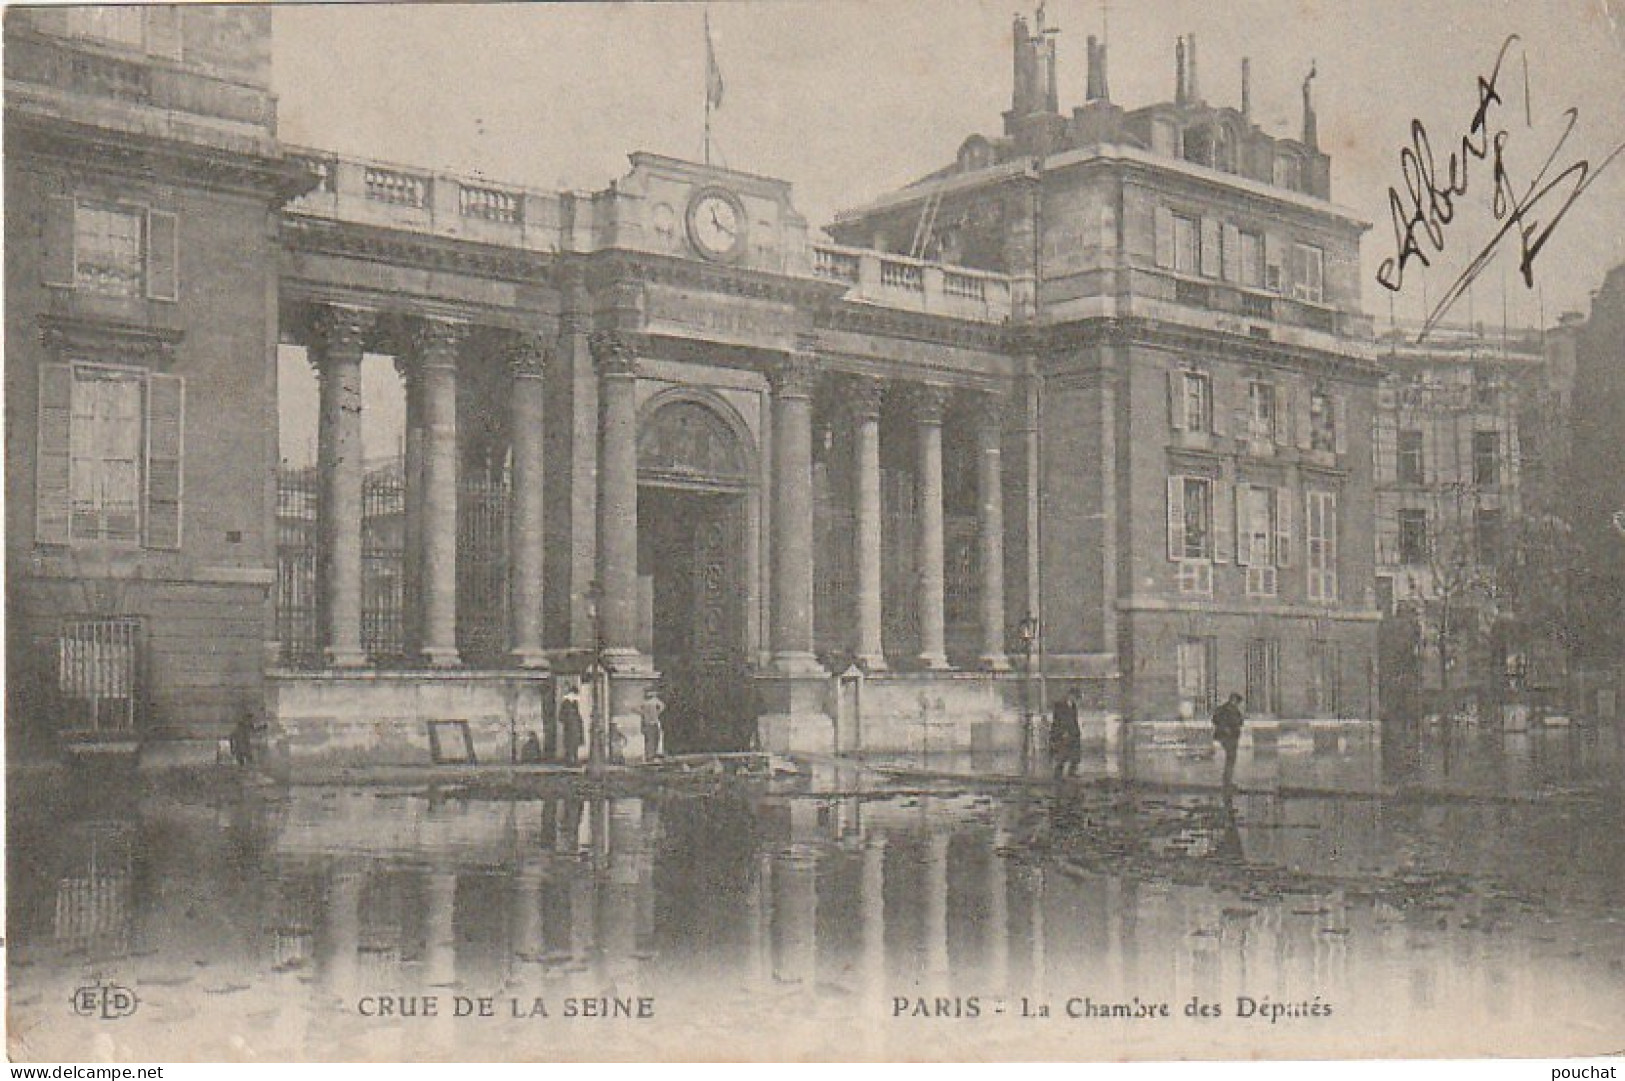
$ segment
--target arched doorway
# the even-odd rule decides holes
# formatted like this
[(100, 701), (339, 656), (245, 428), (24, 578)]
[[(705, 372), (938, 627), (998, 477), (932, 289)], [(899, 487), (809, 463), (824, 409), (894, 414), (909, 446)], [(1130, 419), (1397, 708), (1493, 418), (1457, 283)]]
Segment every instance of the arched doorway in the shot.
[(754, 733), (756, 712), (748, 663), (748, 584), (746, 542), (753, 502), (752, 450), (748, 430), (727, 405), (700, 392), (670, 392), (648, 403), (639, 436), (639, 570), (648, 648), (661, 675), (660, 690), (665, 703), (666, 752), (746, 750)]

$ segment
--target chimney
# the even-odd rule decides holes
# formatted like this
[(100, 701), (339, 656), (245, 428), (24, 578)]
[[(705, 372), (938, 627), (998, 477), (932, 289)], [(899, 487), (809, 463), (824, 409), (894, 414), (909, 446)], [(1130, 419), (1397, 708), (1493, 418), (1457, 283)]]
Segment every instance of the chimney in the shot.
[(1193, 32), (1188, 37), (1187, 56), (1186, 97), (1192, 103), (1200, 103), (1202, 99), (1199, 90), (1197, 56), (1197, 42)]
[(1318, 126), (1312, 100), (1311, 83), (1317, 73), (1316, 65), (1312, 60), (1311, 69), (1302, 84), (1303, 109), (1302, 132), (1302, 142), (1312, 148), (1318, 148)]
[(1102, 99), (1101, 76), (1098, 39), (1093, 35), (1088, 35), (1087, 40), (1087, 80), (1086, 101), (1091, 102)]
[(1176, 81), (1175, 104), (1183, 106), (1186, 101), (1186, 51), (1185, 40), (1182, 35), (1176, 42)]
[(1098, 53), (1099, 87), (1099, 96), (1102, 101), (1109, 102), (1109, 87), (1107, 61), (1107, 43), (1104, 38), (1099, 42)]
[(1250, 99), (1250, 59), (1244, 57), (1241, 62), (1241, 99), (1240, 108), (1243, 118), (1250, 121), (1251, 116)]

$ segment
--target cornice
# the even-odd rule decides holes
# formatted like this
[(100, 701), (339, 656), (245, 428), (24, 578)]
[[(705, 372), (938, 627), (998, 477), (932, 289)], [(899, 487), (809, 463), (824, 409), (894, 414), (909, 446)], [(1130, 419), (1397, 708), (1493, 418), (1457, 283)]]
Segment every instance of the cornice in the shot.
[(819, 279), (795, 277), (746, 268), (617, 249), (572, 258), (571, 262), (580, 265), (590, 288), (596, 292), (627, 281), (698, 289), (709, 293), (806, 307), (826, 303), (838, 297), (845, 287)]
[(153, 135), (112, 130), (54, 117), (36, 116), (16, 107), (5, 110), (6, 153), (63, 162), (70, 165), (92, 167), (98, 172), (267, 198), (278, 204), (302, 194), (315, 182), (299, 163), (281, 157), (173, 140)]
[(1037, 349), (1042, 359), (1053, 360), (1056, 355), (1075, 349), (1103, 345), (1141, 345), (1192, 351), (1236, 362), (1300, 368), (1307, 362), (1319, 369), (1376, 383), (1386, 373), (1380, 363), (1355, 353), (1342, 353), (1311, 345), (1255, 338), (1142, 318), (1092, 318), (1044, 329)]
[(289, 214), (283, 215), (280, 232), (285, 251), (366, 259), (422, 269), (523, 282), (550, 284), (557, 257), (549, 254), (530, 252), (374, 226)]
[(813, 315), (817, 328), (869, 334), (1002, 353), (1011, 353), (1011, 328), (1004, 324), (983, 324), (944, 315), (904, 311), (856, 302), (839, 301), (819, 308)]

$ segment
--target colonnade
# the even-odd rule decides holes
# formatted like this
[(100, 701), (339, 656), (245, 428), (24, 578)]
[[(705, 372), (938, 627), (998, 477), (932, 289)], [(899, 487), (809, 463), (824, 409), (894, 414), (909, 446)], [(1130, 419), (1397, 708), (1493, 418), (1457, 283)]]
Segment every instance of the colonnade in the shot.
[[(458, 359), (469, 325), (451, 320), (415, 317), (398, 321), (396, 363), (406, 382), (405, 497), (404, 525), (408, 595), (418, 602), (406, 615), (409, 653), (427, 668), (450, 668), (460, 664), (457, 642), (457, 566), (459, 451), (457, 427)], [(379, 330), (380, 312), (337, 305), (319, 305), (310, 321), (308, 346), (320, 385), (318, 471), (321, 488), (319, 527), (323, 557), (320, 571), (323, 659), (333, 668), (358, 667), (368, 663), (362, 640), (362, 541), (364, 466), (362, 439), (362, 359), (366, 346)], [(509, 648), (515, 665), (544, 670), (548, 663), (542, 646), (544, 414), (543, 379), (546, 350), (539, 336), (516, 333), (508, 335), (503, 351), (508, 369), (512, 472), (508, 572)]]
[[(447, 668), (457, 664), (458, 358), (470, 327), (453, 319), (392, 317), (407, 394), (405, 573), (418, 607), (407, 615), (409, 653), (428, 668)], [(366, 664), (362, 638), (362, 508), (361, 363), (365, 347), (378, 330), (380, 314), (360, 307), (317, 305), (307, 344), (320, 381), (319, 471), (323, 658), (329, 667), (344, 668)], [(774, 671), (790, 677), (823, 674), (814, 656), (813, 396), (824, 367), (813, 350), (782, 353), (768, 364), (773, 434), (770, 650)], [(637, 517), (639, 357), (635, 337), (600, 332), (588, 340), (598, 379), (599, 433), (596, 468), (598, 631), (612, 670), (636, 672), (648, 667), (640, 653)], [(508, 574), (509, 654), (519, 667), (543, 669), (544, 413), (545, 343), (534, 334), (510, 333), (505, 348), (512, 464)], [(851, 653), (870, 671), (884, 671), (880, 422), (885, 381), (871, 376), (835, 375), (854, 424), (856, 601)], [(917, 609), (920, 629), (919, 666), (947, 669), (944, 614), (943, 420), (953, 389), (918, 381), (906, 386), (915, 440)], [(981, 665), (994, 672), (1008, 668), (1005, 645), (1001, 395), (976, 389), (973, 414), (977, 420)]]

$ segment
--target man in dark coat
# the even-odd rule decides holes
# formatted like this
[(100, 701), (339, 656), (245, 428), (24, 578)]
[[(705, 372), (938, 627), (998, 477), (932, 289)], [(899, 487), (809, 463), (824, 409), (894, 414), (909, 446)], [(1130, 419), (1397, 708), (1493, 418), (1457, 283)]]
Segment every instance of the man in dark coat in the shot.
[(1082, 742), (1076, 689), (1054, 704), (1050, 740), (1050, 749), (1054, 770), (1054, 776), (1058, 781), (1069, 774), (1076, 776), (1082, 755)]
[(1236, 755), (1244, 719), (1241, 707), (1242, 695), (1232, 693), (1227, 700), (1216, 709), (1212, 715), (1213, 737), (1224, 751), (1223, 788), (1227, 791), (1232, 788)]
[(579, 690), (575, 687), (571, 687), (564, 696), (559, 707), (559, 723), (561, 732), (563, 761), (567, 765), (577, 765), (579, 751), (582, 741), (584, 729)]

